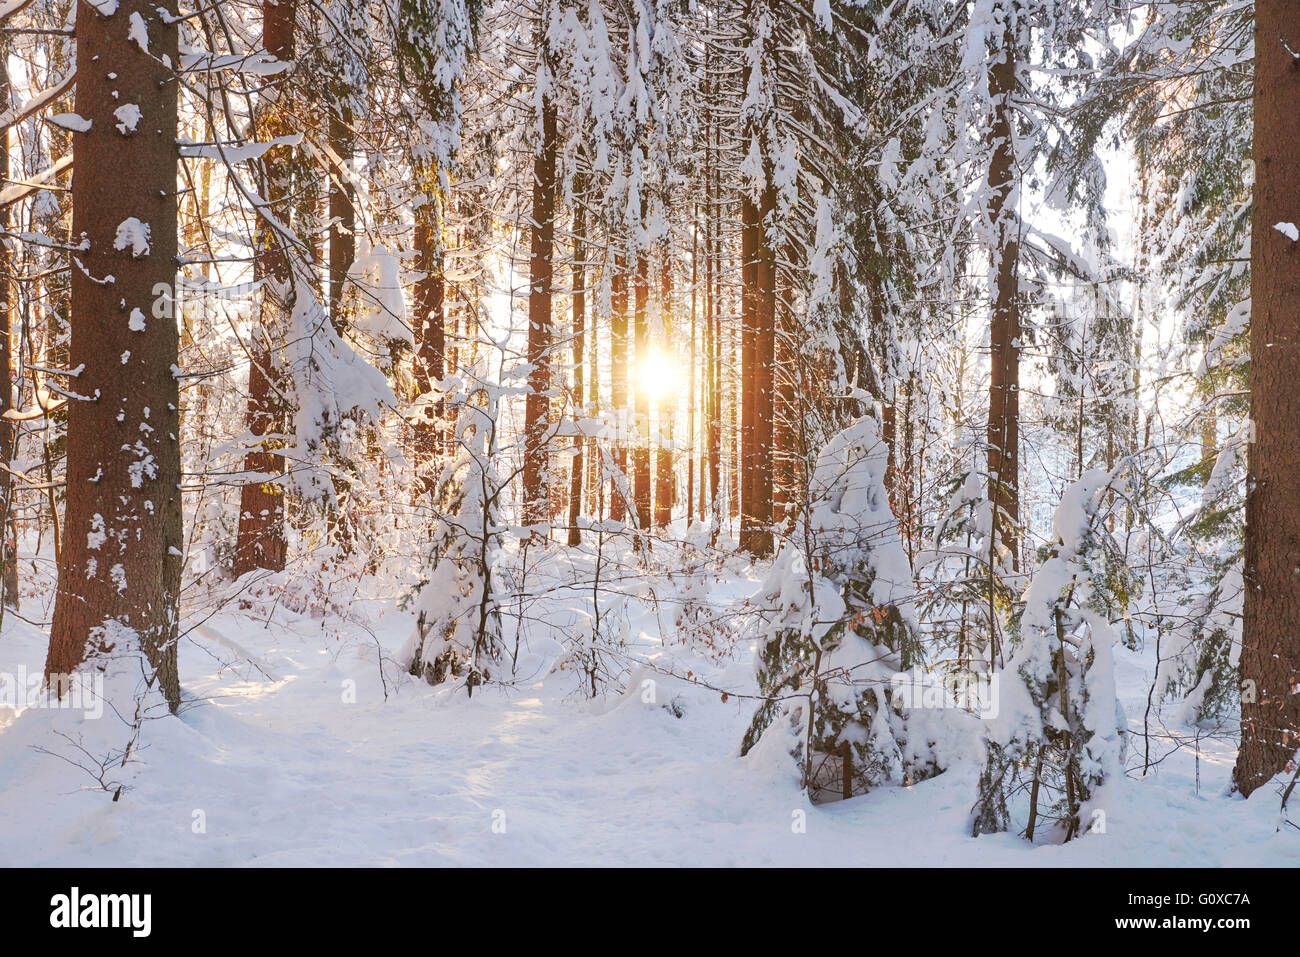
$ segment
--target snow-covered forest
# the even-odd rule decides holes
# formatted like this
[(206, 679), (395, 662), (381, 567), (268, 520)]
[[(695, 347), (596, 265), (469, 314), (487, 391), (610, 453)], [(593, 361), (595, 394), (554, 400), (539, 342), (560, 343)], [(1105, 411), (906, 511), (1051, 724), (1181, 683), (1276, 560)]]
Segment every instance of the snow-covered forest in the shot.
[(0, 0), (0, 376), (0, 865), (473, 864), (1296, 865), (1300, 855), (1300, 324), (1300, 4), (1290, 0), (311, 0)]

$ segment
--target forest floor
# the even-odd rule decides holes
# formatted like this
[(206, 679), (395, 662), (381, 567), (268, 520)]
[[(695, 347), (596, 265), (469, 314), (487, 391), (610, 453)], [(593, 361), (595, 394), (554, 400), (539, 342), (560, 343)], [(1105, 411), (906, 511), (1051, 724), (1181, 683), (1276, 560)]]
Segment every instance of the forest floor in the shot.
[[(975, 791), (978, 759), (910, 787), (887, 787), (848, 801), (813, 807), (802, 794), (790, 766), (736, 754), (753, 709), (752, 639), (710, 654), (673, 642), (673, 603), (629, 600), (627, 691), (589, 700), (572, 668), (553, 670), (559, 637), (581, 620), (580, 603), (563, 583), (585, 577), (564, 557), (553, 564), (547, 605), (529, 611), (528, 639), (516, 657), (514, 687), (480, 687), (471, 698), (403, 676), (391, 663), (414, 624), (390, 599), (355, 599), (342, 620), (294, 611), (272, 599), (281, 584), (272, 579), (241, 608), (233, 601), (191, 630), (180, 648), (185, 707), (179, 719), (150, 720), (118, 801), (97, 785), (68, 740), (54, 735), (48, 709), (0, 709), (0, 865), (769, 865), (929, 866), (972, 865), (1118, 866), (1241, 865), (1294, 866), (1300, 862), (1300, 833), (1279, 823), (1277, 796), (1265, 788), (1248, 802), (1226, 794), (1234, 754), (1232, 742), (1219, 735), (1193, 745), (1191, 729), (1161, 730), (1187, 738), (1173, 754), (1169, 736), (1151, 739), (1154, 767), (1142, 778), (1142, 726), (1152, 657), (1121, 649), (1116, 666), (1121, 700), (1131, 721), (1129, 777), (1115, 792), (1105, 831), (1064, 845), (1031, 845), (1009, 834), (970, 838), (966, 821)], [(48, 639), (41, 628), (7, 615), (0, 633), (0, 672), (40, 672)], [(708, 593), (711, 604), (740, 606), (757, 585), (752, 570), (734, 563)]]

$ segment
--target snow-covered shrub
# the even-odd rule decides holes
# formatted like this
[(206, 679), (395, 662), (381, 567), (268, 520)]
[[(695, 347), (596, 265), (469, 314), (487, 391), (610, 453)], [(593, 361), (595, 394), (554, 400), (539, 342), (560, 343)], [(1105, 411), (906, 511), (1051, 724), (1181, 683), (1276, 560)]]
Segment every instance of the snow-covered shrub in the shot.
[(579, 620), (568, 636), (563, 652), (552, 663), (552, 673), (571, 669), (579, 675), (579, 687), (583, 696), (594, 699), (611, 689), (626, 690), (627, 684), (629, 655), (627, 650), (631, 639), (631, 624), (628, 616), (626, 596), (616, 595), (606, 603), (598, 597), (594, 600), (594, 613), (579, 612)]
[(1125, 718), (1116, 698), (1112, 652), (1116, 638), (1110, 622), (1122, 612), (1111, 587), (1114, 546), (1101, 515), (1113, 474), (1091, 469), (1067, 489), (1055, 513), (1053, 525), (1056, 541), (1026, 588), (1009, 659), (1000, 674), (998, 716), (986, 723), (986, 757), (972, 818), (973, 834), (1008, 830), (1013, 820), (1024, 821), (1025, 836), (1033, 840), (1039, 819), (1046, 819), (1064, 841), (1099, 826), (1103, 787), (1121, 774), (1125, 742)]
[(1173, 690), (1185, 695), (1173, 719), (1181, 723), (1200, 725), (1217, 723), (1235, 717), (1240, 706), (1239, 663), (1241, 648), (1241, 616), (1244, 593), (1241, 565), (1237, 560), (1215, 581), (1211, 582), (1208, 592), (1193, 593), (1187, 600), (1186, 616), (1172, 631), (1169, 651), (1162, 649), (1156, 679), (1156, 695), (1162, 700)]
[(450, 678), (462, 678), (469, 690), (491, 678), (493, 669), (503, 653), (498, 575), (504, 527), (500, 517), (500, 497), (505, 485), (496, 471), (499, 391), (479, 370), (467, 373), (466, 380), (448, 393), (446, 406), (455, 419), (453, 435), (455, 453), (441, 470), (436, 493), (440, 516), (426, 562), (427, 576), (416, 588), (412, 608), (417, 618), (417, 629), (405, 647), (402, 658), (410, 673), (437, 685)]
[[(1214, 458), (1201, 492), (1200, 505), (1174, 529), (1171, 567), (1162, 591), (1178, 595), (1179, 613), (1161, 648), (1154, 693), (1161, 702), (1176, 694), (1184, 697), (1173, 719), (1181, 723), (1208, 726), (1236, 718), (1240, 706), (1239, 663), (1241, 647), (1241, 615), (1244, 595), (1242, 573), (1244, 546), (1244, 430), (1239, 430)], [(1170, 483), (1176, 487), (1194, 480), (1210, 466), (1206, 459), (1172, 477)]]
[(1018, 591), (1009, 550), (992, 535), (994, 505), (988, 495), (987, 473), (972, 468), (949, 482), (944, 507), (935, 520), (932, 536), (933, 546), (917, 554), (917, 575), (928, 581), (925, 595), (919, 602), (928, 647), (932, 642), (948, 654), (956, 673), (986, 675), (991, 663), (1002, 657), (1007, 621), (1013, 611)]
[(764, 609), (762, 638), (756, 660), (759, 688), (767, 699), (758, 709), (742, 742), (742, 754), (778, 748), (792, 757), (812, 798), (861, 794), (881, 784), (921, 779), (942, 770), (928, 734), (920, 734), (892, 695), (894, 676), (918, 663), (920, 654), (913, 602), (914, 587), (884, 483), (888, 455), (873, 417), (863, 416), (832, 438), (820, 455), (810, 485), (809, 501), (790, 539), (784, 543), (754, 602)]

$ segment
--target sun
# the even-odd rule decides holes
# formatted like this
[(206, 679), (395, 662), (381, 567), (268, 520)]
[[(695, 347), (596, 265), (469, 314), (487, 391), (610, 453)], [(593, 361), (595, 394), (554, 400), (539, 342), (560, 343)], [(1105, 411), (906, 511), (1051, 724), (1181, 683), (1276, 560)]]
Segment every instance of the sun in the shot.
[(676, 357), (656, 350), (652, 352), (638, 363), (638, 386), (653, 400), (657, 401), (663, 398), (679, 395), (681, 388), (681, 377)]

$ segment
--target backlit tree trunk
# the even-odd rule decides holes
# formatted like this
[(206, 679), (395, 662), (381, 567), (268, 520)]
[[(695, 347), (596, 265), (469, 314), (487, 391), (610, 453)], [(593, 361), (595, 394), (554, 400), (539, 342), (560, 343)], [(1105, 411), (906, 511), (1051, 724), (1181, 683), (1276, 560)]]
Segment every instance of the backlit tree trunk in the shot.
[[(611, 281), (611, 406), (621, 431), (626, 428), (629, 418), (629, 365), (628, 298), (625, 259), (622, 253), (616, 253)], [(611, 489), (610, 516), (613, 521), (622, 522), (627, 516), (627, 504), (621, 491), (616, 487)], [(625, 478), (628, 473), (626, 444), (619, 439), (615, 454), (615, 463)]]
[[(281, 388), (277, 351), (292, 293), (290, 270), (280, 237), (264, 219), (258, 225), (254, 278), (262, 283), (259, 323), (250, 336), (248, 429), (261, 444), (246, 456), (244, 469), (258, 478), (242, 486), (237, 541), (233, 567), (236, 577), (255, 569), (284, 570), (287, 554), (284, 489), (276, 480), (284, 471), (284, 457), (275, 450), (288, 421)], [(296, 0), (265, 0), (263, 7), (263, 43), (268, 51), (284, 62), (294, 58)], [(269, 214), (288, 222), (288, 168), (291, 161), (291, 146), (279, 146), (267, 151), (262, 160), (262, 173)], [(285, 88), (271, 87), (257, 117), (260, 139), (269, 140), (292, 131)]]
[(634, 282), (634, 304), (633, 331), (636, 363), (638, 372), (634, 390), (634, 413), (637, 435), (633, 451), (633, 499), (636, 526), (640, 529), (647, 528), (651, 519), (652, 497), (650, 466), (649, 391), (647, 387), (645, 366), (649, 355), (649, 250), (638, 248)]
[[(677, 395), (671, 391), (661, 393), (658, 402), (658, 434), (655, 491), (654, 523), (657, 528), (665, 528), (670, 524), (675, 494), (674, 481), (675, 461), (672, 445), (674, 441), (674, 430), (677, 407)], [(665, 347), (665, 353), (671, 362), (676, 350), (672, 348), (674, 332), (674, 318), (672, 314), (672, 300), (673, 294), (670, 256), (666, 247), (661, 276), (661, 334)]]
[(348, 273), (355, 260), (356, 249), (355, 230), (355, 189), (351, 182), (350, 164), (354, 147), (351, 110), (341, 107), (338, 113), (332, 111), (329, 120), (329, 146), (340, 162), (331, 172), (328, 193), (328, 212), (330, 223), (328, 243), (329, 261), (329, 299), (331, 318), (336, 329), (341, 335), (346, 327), (347, 317), (344, 312), (343, 303)]
[(759, 208), (759, 225), (756, 236), (754, 279), (755, 283), (753, 315), (753, 372), (755, 380), (751, 388), (751, 397), (755, 406), (752, 424), (750, 481), (752, 500), (747, 512), (751, 524), (749, 548), (758, 557), (770, 555), (773, 545), (773, 478), (776, 317), (776, 255), (768, 230), (776, 205), (776, 192), (769, 169)]
[[(421, 204), (414, 210), (415, 267), (420, 272), (413, 289), (413, 327), (415, 342), (414, 370), (417, 386), (422, 393), (429, 393), (445, 374), (445, 291), (442, 224), (442, 199), (437, 184), (437, 171), (426, 167), (421, 173), (424, 187)], [(436, 483), (438, 404), (424, 404), (414, 425), (417, 465), (424, 491), (431, 492)]]
[(761, 221), (757, 205), (748, 194), (741, 197), (741, 269), (740, 362), (741, 368), (739, 458), (739, 495), (740, 517), (739, 545), (743, 550), (754, 551), (753, 528), (755, 521), (756, 417), (758, 408), (755, 328), (757, 307), (758, 234), (761, 229)]
[[(585, 212), (580, 200), (574, 213), (573, 228), (574, 237), (572, 275), (572, 316), (573, 396), (575, 417), (580, 419), (585, 416), (583, 367), (585, 339), (585, 272), (583, 258), (586, 254), (583, 236), (585, 229)], [(574, 437), (574, 454), (571, 460), (567, 544), (575, 547), (581, 543), (581, 534), (578, 524), (582, 504), (584, 461), (584, 440), (581, 434)]]
[(527, 360), (531, 367), (525, 411), (525, 455), (522, 475), (524, 523), (530, 525), (544, 521), (549, 517), (547, 480), (548, 464), (547, 433), (549, 429), (551, 368), (553, 258), (556, 197), (557, 121), (554, 101), (546, 96), (542, 108), (542, 140), (535, 158), (532, 208)]

